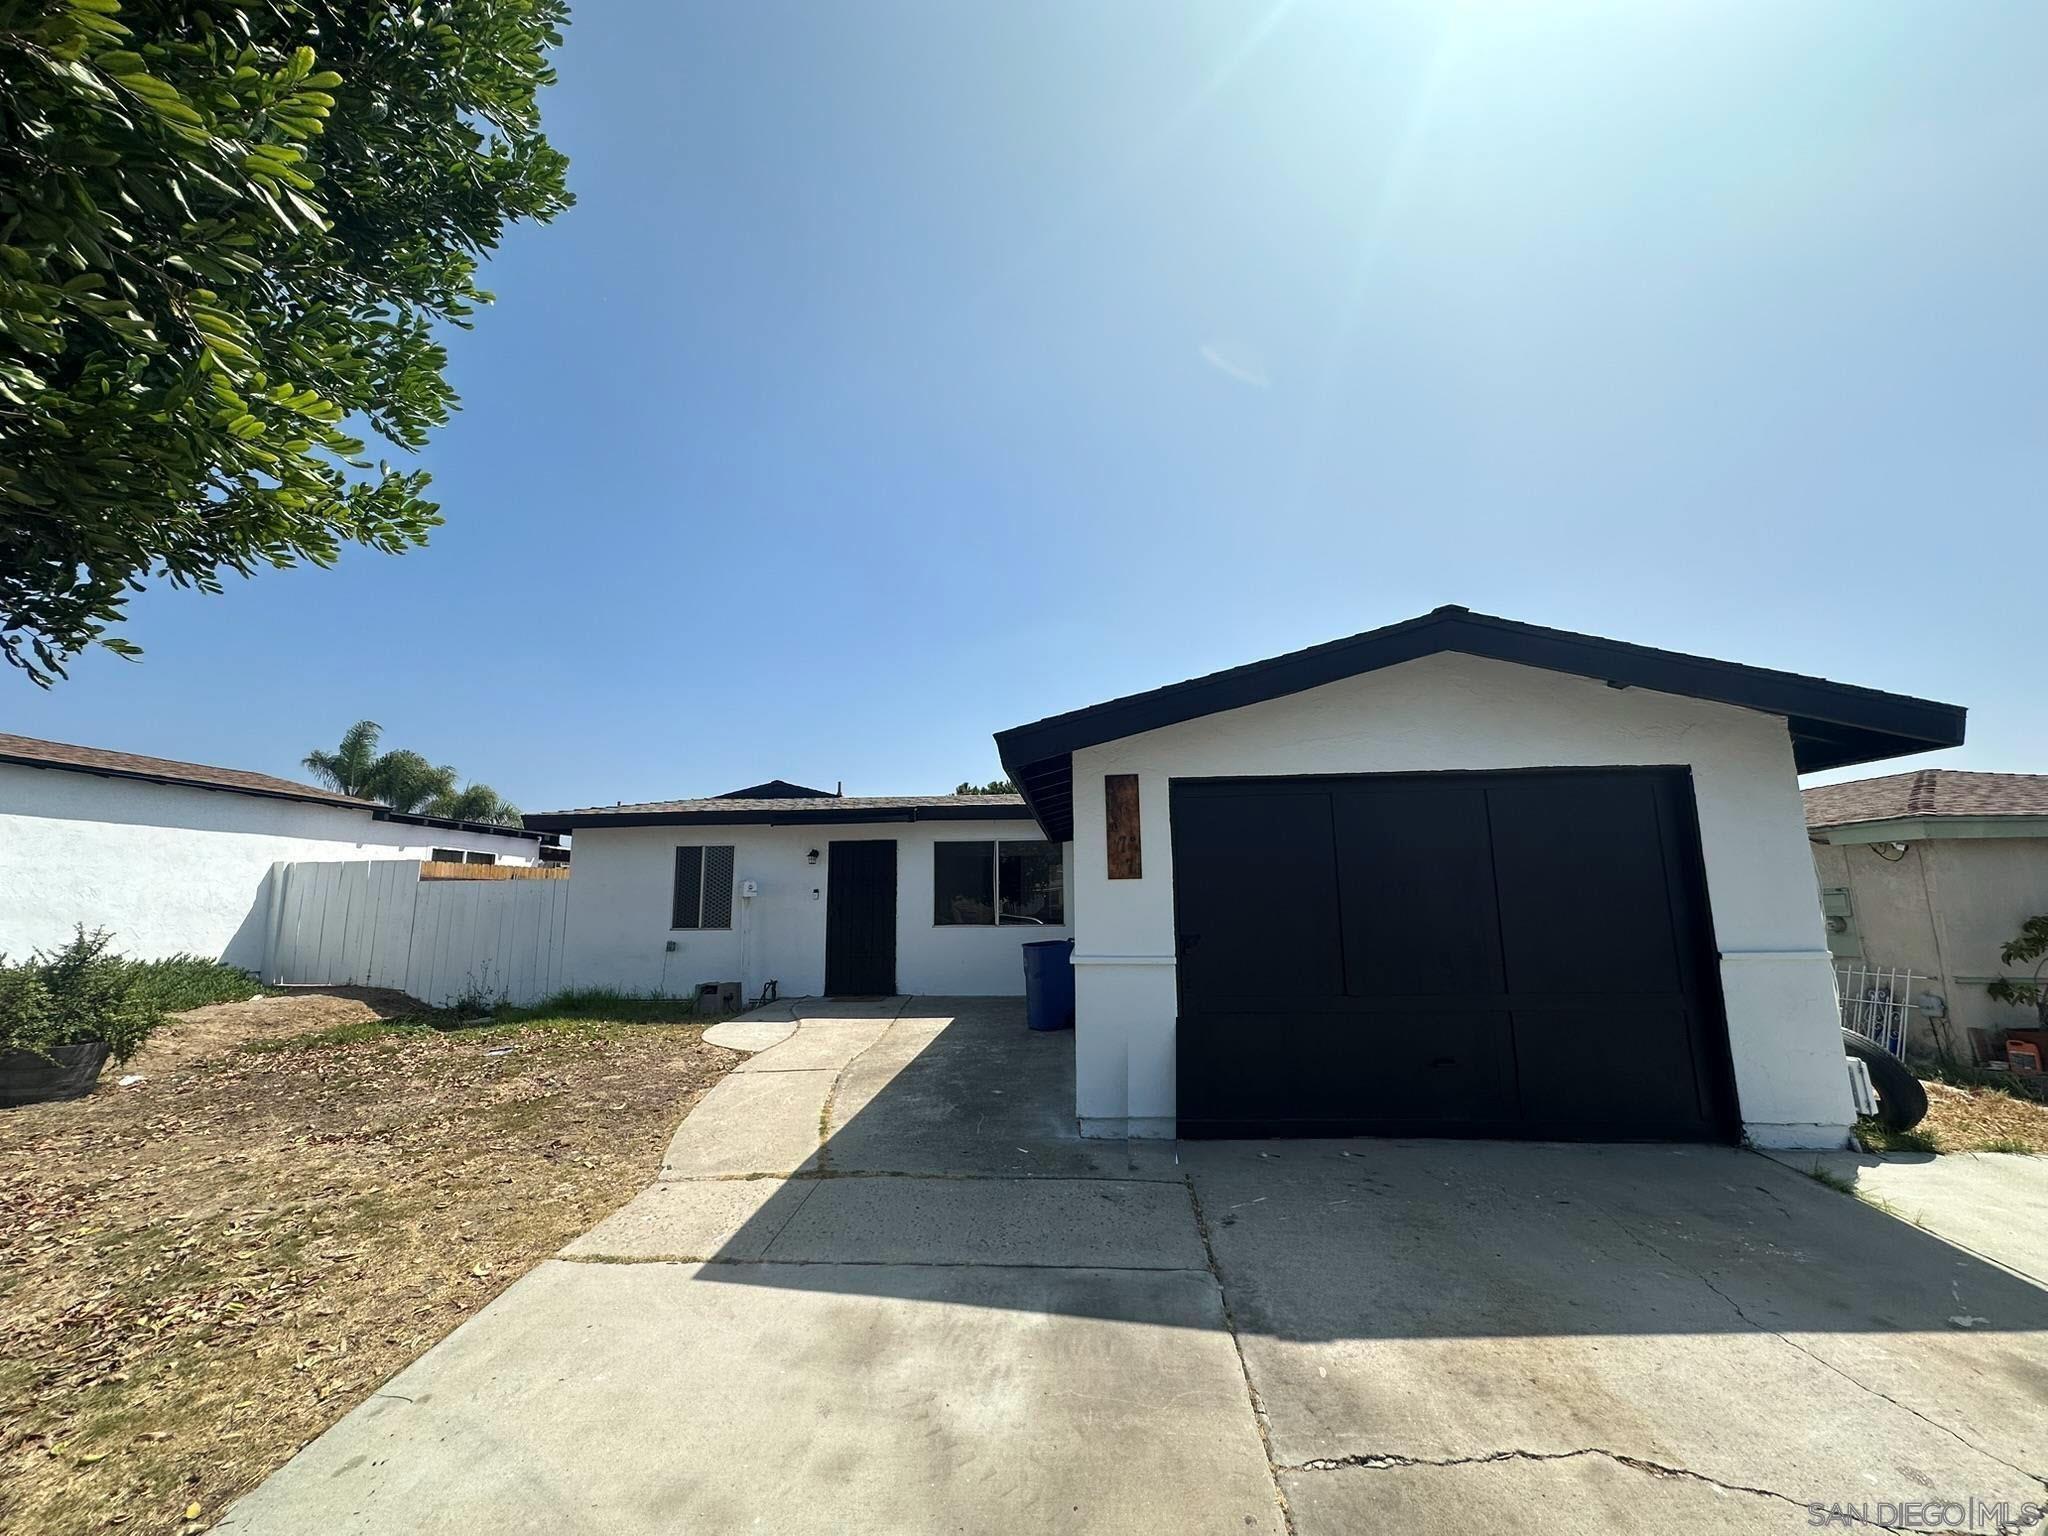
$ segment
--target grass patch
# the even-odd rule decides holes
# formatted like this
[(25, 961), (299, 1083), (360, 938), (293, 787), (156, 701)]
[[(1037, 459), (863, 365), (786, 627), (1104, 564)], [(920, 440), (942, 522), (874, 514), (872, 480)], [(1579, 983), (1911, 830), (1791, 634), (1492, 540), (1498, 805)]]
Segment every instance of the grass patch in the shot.
[(1822, 1185), (1837, 1192), (1853, 1196), (1857, 1193), (1854, 1179), (1817, 1164), (1806, 1171), (1809, 1178)]
[(611, 1022), (688, 1023), (709, 1024), (722, 1016), (698, 1015), (693, 999), (624, 994), (610, 989), (592, 988), (566, 990), (529, 1007), (500, 1007), (491, 1014), (492, 1024), (543, 1023), (595, 1019)]
[(177, 1012), (217, 1003), (242, 1001), (261, 995), (264, 990), (248, 972), (221, 962), (187, 954), (182, 954), (158, 960), (144, 962), (126, 961), (138, 999), (157, 1012)]
[(1858, 1139), (1864, 1147), (1873, 1152), (1895, 1152), (1935, 1154), (1943, 1150), (1930, 1135), (1916, 1128), (1904, 1131), (1890, 1131), (1872, 1116), (1858, 1119), (1855, 1129)]
[(2015, 1137), (2002, 1137), (1991, 1139), (1981, 1143), (1971, 1150), (1982, 1152), (2003, 1153), (2026, 1155), (2036, 1155), (2036, 1148), (2026, 1140)]

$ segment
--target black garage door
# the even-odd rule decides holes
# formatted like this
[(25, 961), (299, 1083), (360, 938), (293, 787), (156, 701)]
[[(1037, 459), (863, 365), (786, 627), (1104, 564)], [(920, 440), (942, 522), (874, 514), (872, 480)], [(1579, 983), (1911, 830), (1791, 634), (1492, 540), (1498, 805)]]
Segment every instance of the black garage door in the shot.
[(1619, 770), (1174, 782), (1171, 799), (1179, 964), (1178, 1097), (1183, 1136), (1365, 1135), (1728, 1140), (1734, 1127), (1730, 1072), (1689, 777), (1679, 770)]

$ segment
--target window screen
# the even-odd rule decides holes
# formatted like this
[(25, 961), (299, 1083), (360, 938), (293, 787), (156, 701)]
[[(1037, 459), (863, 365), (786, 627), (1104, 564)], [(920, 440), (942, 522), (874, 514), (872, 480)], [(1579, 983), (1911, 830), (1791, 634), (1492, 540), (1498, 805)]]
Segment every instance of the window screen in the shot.
[(934, 925), (990, 925), (995, 922), (994, 897), (994, 842), (949, 842), (943, 841), (934, 843)]
[(698, 846), (677, 846), (671, 924), (674, 929), (731, 929), (732, 923), (734, 849), (732, 845)]
[(497, 858), (495, 854), (487, 852), (469, 851), (464, 854), (464, 861), (469, 864), (478, 865), (495, 865)]
[(1064, 924), (1063, 864), (1060, 844), (1045, 841), (1005, 842), (1000, 845), (999, 866), (999, 920), (1005, 924), (1030, 924), (1056, 926)]
[(459, 849), (433, 848), (431, 852), (431, 861), (439, 862), (461, 863), (464, 859), (464, 851)]
[(702, 917), (700, 927), (707, 929), (729, 929), (732, 925), (734, 849), (731, 845), (705, 846), (703, 853)]

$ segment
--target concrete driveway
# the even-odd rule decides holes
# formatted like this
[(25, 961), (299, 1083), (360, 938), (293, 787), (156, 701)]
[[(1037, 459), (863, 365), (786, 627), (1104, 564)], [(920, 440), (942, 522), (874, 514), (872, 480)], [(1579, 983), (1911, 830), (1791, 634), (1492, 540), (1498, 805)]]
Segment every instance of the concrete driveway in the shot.
[(1759, 1156), (1728, 1150), (1371, 1142), (1164, 1145), (1082, 1142), (1072, 1133), (1072, 1037), (1030, 1035), (1014, 1002), (894, 1000), (880, 1006), (789, 1004), (720, 1031), (755, 1051), (684, 1122), (651, 1189), (515, 1285), (235, 1507), (222, 1526), (242, 1533), (866, 1531), (1185, 1532), (1807, 1530), (1814, 1500), (1873, 1524), (1990, 1531), (2048, 1493), (2048, 1294), (2039, 1282)]

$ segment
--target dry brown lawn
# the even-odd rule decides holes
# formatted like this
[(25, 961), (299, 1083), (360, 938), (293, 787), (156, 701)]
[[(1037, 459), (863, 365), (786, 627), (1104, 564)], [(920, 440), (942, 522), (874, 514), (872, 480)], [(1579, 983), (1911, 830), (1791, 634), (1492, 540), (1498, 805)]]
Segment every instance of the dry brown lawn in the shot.
[(655, 1174), (666, 1139), (692, 1104), (738, 1057), (702, 1042), (697, 1023), (658, 1022), (657, 1005), (621, 1004), (603, 1017), (537, 1020), (450, 1033), (378, 1022), (412, 1006), (392, 993), (273, 997), (193, 1011), (85, 1100), (0, 1112), (0, 1530), (64, 1536), (103, 1531), (194, 1532), (544, 1256), (630, 1198)]
[(1929, 1080), (1925, 1085), (1929, 1102), (1928, 1114), (1917, 1129), (1928, 1137), (1938, 1151), (2022, 1151), (2048, 1155), (2048, 1106), (1996, 1087), (1967, 1087)]

